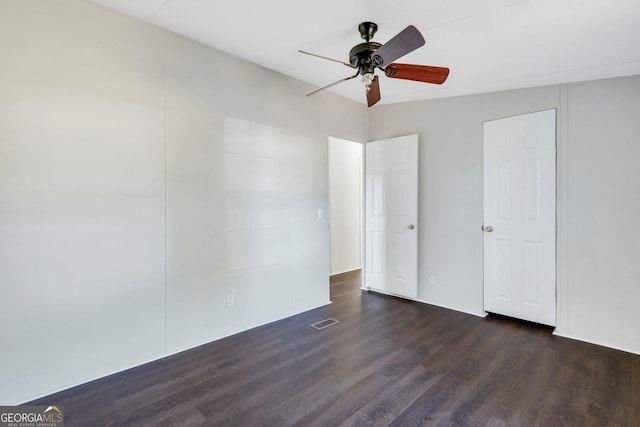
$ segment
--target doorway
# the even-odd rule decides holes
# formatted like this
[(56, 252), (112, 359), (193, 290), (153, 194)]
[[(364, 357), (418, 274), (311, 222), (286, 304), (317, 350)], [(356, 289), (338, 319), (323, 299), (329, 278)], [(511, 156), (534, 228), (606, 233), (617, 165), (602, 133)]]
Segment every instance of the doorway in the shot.
[(329, 193), (330, 237), (330, 276), (361, 269), (362, 265), (362, 192), (363, 144), (333, 137), (329, 137)]

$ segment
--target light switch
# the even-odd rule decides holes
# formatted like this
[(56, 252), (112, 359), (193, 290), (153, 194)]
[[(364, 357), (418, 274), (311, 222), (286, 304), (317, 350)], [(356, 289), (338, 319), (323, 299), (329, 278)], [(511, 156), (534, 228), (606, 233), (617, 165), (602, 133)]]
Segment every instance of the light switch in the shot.
[(318, 209), (317, 212), (317, 216), (318, 220), (321, 220), (323, 217), (323, 211), (322, 209)]

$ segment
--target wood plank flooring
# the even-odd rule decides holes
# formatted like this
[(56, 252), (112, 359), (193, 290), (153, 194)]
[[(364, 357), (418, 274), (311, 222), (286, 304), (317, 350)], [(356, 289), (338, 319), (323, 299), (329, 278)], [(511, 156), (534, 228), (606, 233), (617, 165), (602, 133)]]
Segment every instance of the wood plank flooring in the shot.
[[(167, 358), (43, 398), (30, 403), (65, 405), (66, 426), (198, 426), (517, 426), (640, 426), (640, 356), (553, 336), (549, 329), (498, 317), (481, 318), (437, 307), (360, 291), (358, 271), (334, 277), (330, 290), (333, 304), (211, 343)], [(309, 325), (331, 317), (340, 323), (318, 331)]]

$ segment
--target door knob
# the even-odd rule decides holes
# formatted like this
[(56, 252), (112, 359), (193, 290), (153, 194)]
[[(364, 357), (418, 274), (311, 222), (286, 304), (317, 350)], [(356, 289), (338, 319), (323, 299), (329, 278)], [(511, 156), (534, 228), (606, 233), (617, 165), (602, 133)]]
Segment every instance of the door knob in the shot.
[(409, 229), (413, 229), (415, 228), (414, 224), (411, 224), (406, 227)]
[(493, 231), (493, 227), (490, 225), (486, 226), (485, 227), (484, 225), (483, 230), (487, 232), (491, 232)]

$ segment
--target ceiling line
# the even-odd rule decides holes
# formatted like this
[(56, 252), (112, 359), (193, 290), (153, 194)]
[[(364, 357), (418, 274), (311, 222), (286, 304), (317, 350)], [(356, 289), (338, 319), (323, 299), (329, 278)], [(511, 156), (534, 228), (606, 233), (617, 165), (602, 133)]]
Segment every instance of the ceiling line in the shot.
[(491, 80), (488, 80), (489, 83), (495, 83), (507, 81), (515, 81), (528, 78), (546, 76), (552, 76), (560, 74), (571, 73), (580, 71), (585, 70), (592, 70), (605, 67), (616, 66), (640, 63), (640, 59), (637, 59), (629, 61), (624, 61), (612, 62), (600, 64), (577, 68), (569, 68), (557, 71), (538, 73), (528, 74), (510, 78), (503, 77), (503, 78)]
[(164, 0), (162, 4), (147, 18), (146, 22), (151, 22), (152, 19), (156, 17), (156, 16), (160, 11), (160, 10), (164, 8), (170, 0)]
[(520, 1), (515, 1), (509, 4), (500, 6), (493, 8), (483, 10), (474, 14), (469, 15), (460, 17), (449, 21), (438, 24), (433, 26), (427, 27), (426, 31), (447, 25), (462, 21), (498, 10), (505, 9), (531, 0), (518, 0)]

